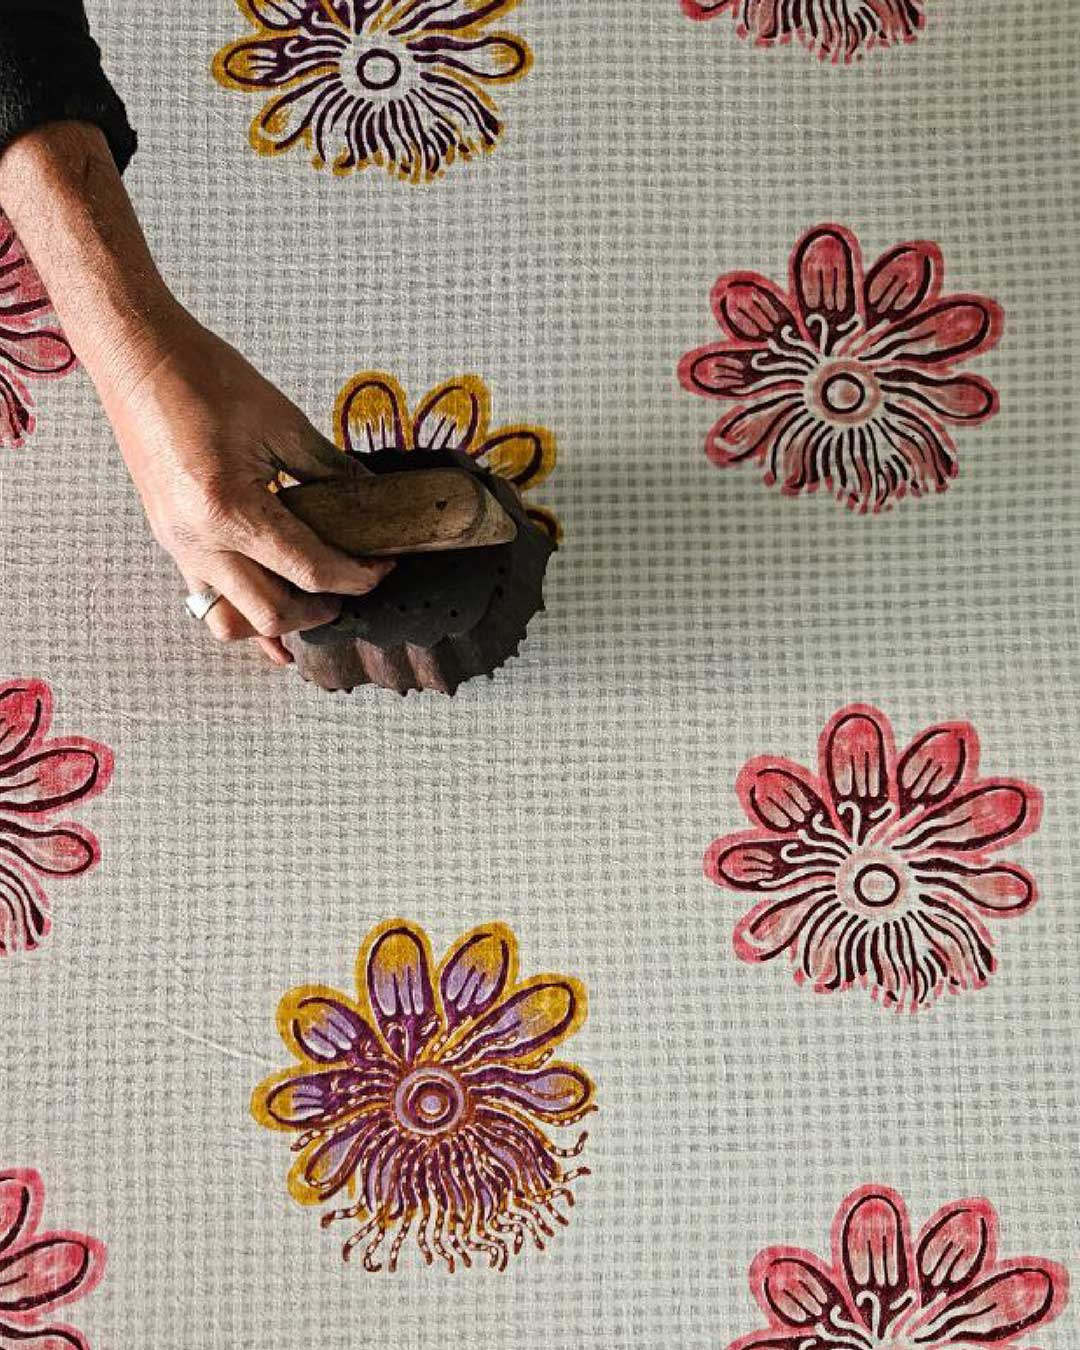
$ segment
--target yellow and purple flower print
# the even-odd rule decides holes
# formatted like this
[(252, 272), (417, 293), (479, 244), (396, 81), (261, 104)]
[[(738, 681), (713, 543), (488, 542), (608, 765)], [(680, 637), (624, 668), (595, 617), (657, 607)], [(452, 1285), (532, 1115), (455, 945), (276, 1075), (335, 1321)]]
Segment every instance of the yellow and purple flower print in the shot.
[(437, 965), (423, 929), (395, 919), (372, 931), (358, 956), (356, 999), (324, 986), (304, 986), (286, 994), (277, 1013), (281, 1036), (300, 1063), (265, 1080), (254, 1093), (252, 1112), (268, 1128), (297, 1133), (289, 1191), (302, 1205), (320, 1204), (345, 1191), (353, 1203), (323, 1216), (324, 1227), (341, 1218), (360, 1224), (343, 1248), (346, 1259), (362, 1243), (365, 1270), (381, 1269), (380, 1250), (387, 1241), (386, 1268), (392, 1271), (410, 1234), (428, 1265), (438, 1258), (451, 1271), (480, 1257), (499, 1270), (530, 1240), (542, 1250), (573, 1203), (571, 1184), (588, 1169), (566, 1165), (584, 1146), (584, 1132), (569, 1149), (555, 1145), (544, 1126), (569, 1127), (594, 1109), (594, 1084), (578, 1065), (552, 1059), (553, 1052), (584, 1023), (588, 1006), (583, 986), (573, 978), (546, 974), (519, 979), (515, 936), (502, 924), (484, 925), (463, 935)]
[(453, 163), (495, 148), (504, 126), (487, 86), (515, 81), (528, 73), (532, 58), (528, 46), (513, 34), (491, 30), (491, 24), (517, 6), (518, 0), (236, 0), (258, 35), (234, 42), (217, 53), (214, 74), (226, 88), (274, 94), (251, 123), (250, 142), (260, 154), (275, 155), (303, 143), (311, 153), (314, 166), (342, 175), (374, 165), (415, 184), (439, 177)]

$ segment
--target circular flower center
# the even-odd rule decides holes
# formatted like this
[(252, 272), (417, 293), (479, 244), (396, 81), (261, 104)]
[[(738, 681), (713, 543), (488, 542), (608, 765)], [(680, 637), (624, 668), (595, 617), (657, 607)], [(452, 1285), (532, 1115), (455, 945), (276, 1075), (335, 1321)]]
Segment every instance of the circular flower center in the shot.
[(829, 361), (818, 371), (808, 391), (810, 406), (817, 416), (830, 421), (849, 425), (863, 423), (871, 417), (881, 401), (881, 390), (870, 369), (854, 361)]
[(414, 1133), (425, 1135), (436, 1135), (448, 1132), (457, 1126), (465, 1112), (467, 1103), (464, 1088), (450, 1072), (436, 1067), (426, 1066), (412, 1070), (403, 1077), (396, 1090), (394, 1100), (394, 1110), (401, 1125)]
[(393, 52), (384, 48), (373, 47), (364, 52), (359, 58), (356, 65), (357, 78), (364, 88), (374, 91), (383, 91), (392, 87), (401, 78), (402, 66), (400, 58)]
[(897, 910), (904, 904), (910, 886), (907, 865), (888, 849), (865, 849), (854, 854), (846, 860), (838, 870), (836, 880), (838, 897), (849, 907), (867, 916)]

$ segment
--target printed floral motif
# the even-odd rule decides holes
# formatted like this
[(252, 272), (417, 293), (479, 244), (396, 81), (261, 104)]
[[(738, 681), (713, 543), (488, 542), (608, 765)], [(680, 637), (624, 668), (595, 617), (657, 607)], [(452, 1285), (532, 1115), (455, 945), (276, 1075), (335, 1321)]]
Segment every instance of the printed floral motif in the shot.
[(979, 1198), (958, 1200), (939, 1209), (922, 1228), (914, 1244), (905, 1201), (895, 1190), (868, 1185), (855, 1190), (842, 1204), (831, 1229), (831, 1263), (796, 1247), (778, 1246), (763, 1250), (750, 1267), (750, 1287), (768, 1322), (768, 1328), (733, 1341), (727, 1350), (970, 1350), (990, 1343), (999, 1350), (1021, 1350), (1029, 1335), (1059, 1316), (1068, 1298), (1068, 1273), (1059, 1265), (1036, 1257), (998, 1259), (998, 1216), (989, 1201)]
[(516, 81), (528, 72), (532, 59), (528, 46), (513, 34), (490, 30), (490, 24), (517, 6), (518, 0), (236, 0), (259, 35), (228, 45), (215, 56), (214, 75), (223, 86), (244, 91), (278, 90), (251, 123), (250, 142), (261, 155), (275, 155), (303, 142), (318, 169), (329, 164), (338, 176), (377, 165), (413, 184), (438, 178), (455, 160), (494, 150), (504, 126), (486, 85)]
[(87, 1296), (102, 1278), (106, 1256), (104, 1245), (94, 1238), (67, 1231), (38, 1231), (44, 1204), (44, 1186), (37, 1171), (19, 1169), (0, 1172), (0, 1347), (33, 1346), (35, 1350), (89, 1350), (83, 1335), (67, 1325), (42, 1324), (59, 1307)]
[(359, 1220), (360, 1226), (344, 1245), (345, 1258), (362, 1242), (364, 1269), (379, 1270), (378, 1250), (392, 1230), (386, 1264), (391, 1272), (410, 1233), (428, 1265), (438, 1256), (450, 1271), (480, 1255), (501, 1270), (528, 1238), (540, 1249), (566, 1217), (558, 1205), (572, 1206), (571, 1183), (588, 1169), (565, 1167), (585, 1146), (584, 1132), (570, 1149), (555, 1146), (542, 1125), (570, 1126), (594, 1109), (594, 1083), (578, 1065), (550, 1059), (554, 1050), (583, 1024), (587, 1009), (584, 989), (576, 979), (546, 974), (519, 980), (515, 936), (500, 923), (468, 931), (435, 967), (427, 935), (418, 927), (394, 919), (371, 932), (358, 957), (356, 1001), (325, 986), (301, 987), (284, 996), (277, 1018), (281, 1035), (301, 1065), (271, 1076), (256, 1089), (251, 1107), (256, 1120), (272, 1129), (303, 1132), (292, 1147), (299, 1155), (289, 1177), (289, 1191), (302, 1205), (320, 1204), (345, 1189), (356, 1203), (323, 1216), (324, 1228), (339, 1219)]
[[(357, 455), (385, 449), (460, 450), (525, 493), (548, 478), (556, 463), (556, 443), (552, 432), (536, 426), (517, 424), (490, 429), (491, 395), (482, 378), (468, 374), (446, 381), (428, 393), (410, 416), (406, 392), (391, 374), (366, 370), (355, 375), (338, 394), (334, 416), (334, 437), (339, 447)], [(526, 510), (529, 518), (558, 542), (562, 531), (554, 513), (530, 504)]]
[(873, 47), (885, 47), (914, 40), (925, 24), (925, 0), (682, 0), (683, 11), (694, 20), (707, 20), (727, 13), (736, 20), (738, 35), (762, 46), (783, 45), (797, 39), (825, 61), (851, 63)]
[(826, 994), (860, 984), (885, 1006), (915, 1012), (943, 994), (982, 987), (996, 968), (992, 937), (981, 917), (1010, 918), (1027, 912), (1037, 900), (1034, 880), (1021, 866), (990, 862), (990, 854), (1038, 829), (1043, 801), (1039, 790), (1019, 780), (978, 775), (979, 740), (970, 723), (952, 722), (928, 727), (899, 755), (888, 718), (870, 706), (854, 704), (835, 714), (821, 735), (817, 776), (786, 759), (766, 755), (751, 760), (739, 774), (735, 789), (754, 830), (718, 838), (705, 855), (705, 873), (719, 885), (763, 897), (735, 928), (734, 945), (740, 959), (763, 963), (787, 951), (797, 979)]
[(107, 787), (113, 772), (113, 753), (105, 746), (80, 737), (46, 739), (52, 718), (52, 694), (48, 685), (38, 680), (10, 680), (0, 685), (0, 956), (37, 947), (50, 929), (49, 902), (37, 877), (60, 878), (82, 875), (101, 859), (97, 838), (82, 826), (70, 822), (41, 824), (52, 820), (63, 807), (94, 797)]
[(898, 244), (865, 271), (860, 245), (850, 230), (826, 223), (800, 239), (791, 256), (788, 291), (752, 271), (722, 275), (712, 293), (712, 309), (728, 338), (687, 353), (678, 368), (681, 381), (690, 392), (735, 404), (710, 431), (705, 450), (719, 467), (755, 460), (765, 467), (765, 482), (790, 495), (816, 491), (822, 484), (852, 510), (877, 512), (910, 495), (945, 490), (958, 471), (956, 447), (946, 425), (977, 425), (998, 411), (998, 394), (983, 377), (955, 374), (956, 363), (991, 349), (1003, 330), (1003, 315), (995, 301), (973, 294), (942, 295), (944, 272), (940, 248), (926, 240)]
[(28, 385), (29, 381), (56, 378), (69, 372), (75, 365), (74, 353), (61, 332), (42, 282), (29, 260), (6, 216), (0, 211), (0, 446), (19, 447), (34, 430), (33, 401)]

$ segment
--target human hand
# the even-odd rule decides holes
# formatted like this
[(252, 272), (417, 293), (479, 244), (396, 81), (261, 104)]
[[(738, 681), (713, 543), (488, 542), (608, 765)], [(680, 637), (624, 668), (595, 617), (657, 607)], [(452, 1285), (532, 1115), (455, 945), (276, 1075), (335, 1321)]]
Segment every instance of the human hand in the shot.
[(97, 385), (156, 539), (175, 560), (191, 592), (212, 587), (224, 596), (205, 617), (212, 634), (225, 641), (255, 637), (274, 662), (291, 662), (279, 635), (328, 623), (340, 613), (340, 596), (369, 592), (394, 566), (388, 561), (358, 561), (328, 545), (292, 515), (267, 487), (283, 471), (301, 482), (361, 472), (351, 460), (318, 433), (301, 411), (234, 349), (195, 321), (176, 303), (163, 306), (123, 355), (115, 355)]

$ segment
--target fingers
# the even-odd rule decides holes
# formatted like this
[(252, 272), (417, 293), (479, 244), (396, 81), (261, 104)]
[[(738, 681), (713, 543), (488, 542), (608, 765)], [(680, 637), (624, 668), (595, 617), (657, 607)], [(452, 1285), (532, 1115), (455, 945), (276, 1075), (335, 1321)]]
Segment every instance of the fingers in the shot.
[(261, 645), (273, 659), (288, 658), (278, 639), (285, 633), (307, 630), (332, 621), (340, 613), (340, 601), (332, 596), (297, 593), (278, 577), (270, 574), (250, 559), (234, 552), (207, 556), (200, 564), (199, 572), (222, 597), (207, 614), (206, 623), (212, 634), (221, 641), (235, 641), (253, 637), (267, 639)]
[(264, 518), (244, 541), (243, 552), (268, 571), (286, 579), (303, 592), (345, 595), (362, 595), (372, 590), (395, 567), (392, 560), (358, 560), (325, 543), (307, 526), (300, 521), (272, 494), (267, 491), (265, 503), (260, 503), (260, 511)]

